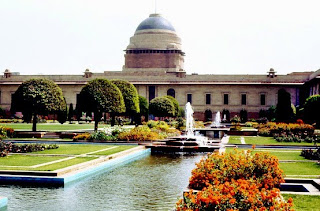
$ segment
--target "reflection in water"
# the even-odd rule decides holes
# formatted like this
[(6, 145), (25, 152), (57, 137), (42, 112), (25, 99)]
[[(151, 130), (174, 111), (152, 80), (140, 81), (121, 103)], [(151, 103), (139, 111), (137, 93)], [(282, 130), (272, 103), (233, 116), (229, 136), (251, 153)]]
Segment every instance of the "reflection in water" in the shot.
[(140, 160), (122, 166), (111, 171), (92, 176), (63, 188), (25, 188), (14, 186), (0, 186), (0, 195), (8, 197), (9, 201), (8, 206), (8, 210), (43, 210), (47, 211), (56, 210), (172, 210), (178, 198), (182, 196), (182, 192), (187, 186), (191, 171), (195, 166), (195, 162), (199, 161), (202, 155), (189, 156), (158, 155), (146, 156)]

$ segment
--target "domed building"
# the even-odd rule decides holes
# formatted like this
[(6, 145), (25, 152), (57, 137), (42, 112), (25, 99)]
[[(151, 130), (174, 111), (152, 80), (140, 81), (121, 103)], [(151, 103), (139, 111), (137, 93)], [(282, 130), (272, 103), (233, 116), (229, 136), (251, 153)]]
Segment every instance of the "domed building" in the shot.
[(6, 70), (2, 78), (0, 78), (0, 104), (3, 109), (10, 110), (12, 95), (23, 81), (33, 78), (46, 78), (55, 81), (62, 89), (68, 104), (73, 103), (75, 106), (77, 102), (77, 97), (80, 92), (83, 85), (95, 78), (118, 79), (127, 80), (135, 85), (140, 95), (146, 97), (149, 101), (156, 97), (161, 96), (170, 95), (176, 98), (182, 107), (188, 102), (192, 103), (195, 113), (195, 118), (201, 120), (211, 120), (213, 114), (219, 111), (224, 113), (227, 118), (231, 118), (235, 115), (246, 114), (248, 119), (253, 118), (258, 118), (259, 110), (266, 110), (271, 106), (277, 104), (277, 94), (279, 89), (284, 89), (291, 94), (291, 102), (296, 106), (301, 105), (308, 96), (320, 93), (320, 70), (313, 72), (306, 72), (292, 73), (285, 75), (279, 75), (271, 68), (265, 75), (229, 75), (207, 74), (201, 75), (194, 73), (190, 75), (184, 69), (184, 60), (185, 54), (182, 49), (182, 43), (174, 28), (169, 21), (158, 14), (151, 14), (148, 18), (142, 21), (138, 26), (125, 50), (125, 59), (122, 71), (106, 71), (102, 73), (94, 73), (87, 69), (84, 74), (78, 75), (22, 75)]
[(168, 21), (159, 14), (151, 14), (148, 18), (141, 22), (137, 28), (134, 35), (130, 39), (130, 43), (127, 47), (125, 57), (125, 64), (123, 70), (144, 70), (149, 69), (162, 71), (169, 72), (183, 72), (184, 57), (184, 53), (181, 48), (181, 39), (178, 37), (174, 28), (169, 21)]

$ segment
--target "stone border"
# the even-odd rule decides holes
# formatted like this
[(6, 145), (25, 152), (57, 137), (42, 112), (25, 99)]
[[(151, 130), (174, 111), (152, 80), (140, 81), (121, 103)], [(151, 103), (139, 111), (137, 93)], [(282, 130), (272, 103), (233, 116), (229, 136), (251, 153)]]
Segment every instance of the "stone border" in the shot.
[(36, 175), (24, 175), (18, 174), (4, 175), (0, 175), (0, 184), (10, 185), (12, 184), (16, 185), (33, 186), (63, 187), (68, 183), (81, 179), (88, 176), (93, 175), (100, 171), (106, 171), (111, 170), (121, 165), (134, 161), (143, 157), (150, 154), (151, 150), (141, 146), (127, 150), (107, 156), (75, 165), (52, 172), (54, 176), (50, 176), (46, 175), (42, 176)]
[(3, 208), (7, 207), (8, 199), (7, 197), (1, 197), (0, 195), (0, 209)]

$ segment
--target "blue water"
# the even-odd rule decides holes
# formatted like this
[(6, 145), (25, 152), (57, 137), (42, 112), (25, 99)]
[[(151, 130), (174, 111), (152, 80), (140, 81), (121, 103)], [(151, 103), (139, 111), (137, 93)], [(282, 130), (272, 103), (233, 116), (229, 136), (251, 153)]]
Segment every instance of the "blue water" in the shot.
[(199, 161), (202, 155), (189, 156), (175, 155), (150, 155), (141, 159), (119, 167), (111, 171), (104, 172), (94, 175), (73, 183), (64, 188), (49, 188), (29, 187), (7, 186), (0, 186), (0, 195), (9, 198), (7, 211), (30, 210), (53, 211), (60, 210), (162, 210), (172, 210), (178, 198), (182, 196), (182, 192), (187, 186), (191, 171), (195, 166), (195, 162)]

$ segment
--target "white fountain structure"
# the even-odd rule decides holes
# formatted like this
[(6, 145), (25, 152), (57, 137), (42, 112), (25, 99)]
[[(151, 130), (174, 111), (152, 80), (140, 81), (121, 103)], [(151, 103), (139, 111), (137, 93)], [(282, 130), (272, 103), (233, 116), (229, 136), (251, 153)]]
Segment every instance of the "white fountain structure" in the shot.
[(211, 124), (211, 127), (213, 127), (217, 128), (221, 127), (221, 116), (220, 111), (218, 111), (215, 116), (214, 122)]
[(190, 103), (191, 102), (188, 102), (185, 107), (186, 128), (186, 132), (185, 136), (181, 136), (184, 138), (189, 139), (194, 139), (200, 147), (201, 146), (206, 146), (208, 142), (208, 138), (204, 136), (199, 135), (195, 135), (194, 130), (194, 121), (193, 114), (194, 112), (192, 107)]

